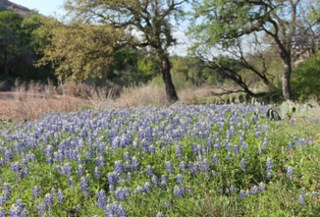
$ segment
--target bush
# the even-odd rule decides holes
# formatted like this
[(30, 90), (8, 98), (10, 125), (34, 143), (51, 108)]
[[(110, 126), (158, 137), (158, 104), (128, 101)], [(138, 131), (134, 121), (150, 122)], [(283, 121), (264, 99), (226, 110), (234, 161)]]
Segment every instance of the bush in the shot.
[(320, 75), (320, 54), (318, 53), (312, 57), (301, 63), (300, 63), (296, 69), (294, 69), (292, 76), (292, 88), (294, 96), (297, 99), (303, 101), (307, 100), (311, 98), (317, 98), (317, 100), (319, 100), (320, 92), (320, 81), (319, 83)]

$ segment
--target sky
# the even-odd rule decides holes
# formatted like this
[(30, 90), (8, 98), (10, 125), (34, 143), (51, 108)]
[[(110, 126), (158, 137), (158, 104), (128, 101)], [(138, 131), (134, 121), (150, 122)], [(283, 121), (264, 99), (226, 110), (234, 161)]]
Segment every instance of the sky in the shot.
[(60, 13), (63, 11), (62, 6), (64, 2), (64, 0), (9, 0), (12, 2), (26, 7), (30, 9), (34, 9), (40, 12), (41, 14), (49, 16), (49, 15), (54, 16), (56, 11), (59, 15), (59, 11)]

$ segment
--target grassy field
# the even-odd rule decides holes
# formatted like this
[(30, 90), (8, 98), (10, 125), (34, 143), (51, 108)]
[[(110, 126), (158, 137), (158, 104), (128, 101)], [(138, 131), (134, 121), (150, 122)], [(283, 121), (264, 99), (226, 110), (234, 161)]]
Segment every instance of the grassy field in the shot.
[(0, 123), (0, 216), (190, 216), (317, 216), (320, 212), (320, 129), (319, 120), (314, 116), (277, 121), (270, 121), (266, 116), (267, 106), (237, 104), (233, 105), (178, 106), (174, 107), (145, 107), (126, 109), (86, 110), (65, 114), (52, 114), (33, 121), (23, 122), (16, 124)]

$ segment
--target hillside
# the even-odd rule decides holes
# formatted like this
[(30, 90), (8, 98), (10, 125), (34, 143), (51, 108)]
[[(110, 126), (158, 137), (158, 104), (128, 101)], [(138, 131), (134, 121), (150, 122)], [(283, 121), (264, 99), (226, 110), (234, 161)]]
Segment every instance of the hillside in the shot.
[(25, 7), (11, 2), (7, 0), (0, 0), (0, 11), (7, 10), (11, 10), (17, 12), (22, 16), (25, 16), (25, 14), (31, 11), (31, 10)]

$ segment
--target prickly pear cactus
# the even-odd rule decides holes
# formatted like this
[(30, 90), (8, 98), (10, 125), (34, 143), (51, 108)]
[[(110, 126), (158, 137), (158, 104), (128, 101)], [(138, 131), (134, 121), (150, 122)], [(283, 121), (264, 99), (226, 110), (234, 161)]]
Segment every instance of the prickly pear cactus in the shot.
[(308, 114), (311, 108), (313, 108), (313, 106), (305, 104), (301, 104), (301, 105), (294, 103), (290, 101), (285, 101), (280, 105), (274, 106), (268, 110), (267, 116), (272, 120), (278, 120), (286, 118), (291, 118), (294, 113), (295, 117), (304, 117), (308, 116)]
[(296, 110), (296, 106), (293, 102), (289, 101), (286, 101), (282, 103), (279, 107), (279, 114), (282, 119), (285, 118), (290, 118), (292, 115)]

